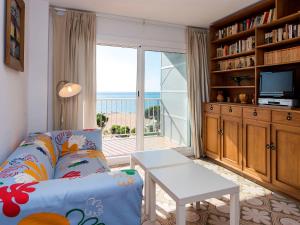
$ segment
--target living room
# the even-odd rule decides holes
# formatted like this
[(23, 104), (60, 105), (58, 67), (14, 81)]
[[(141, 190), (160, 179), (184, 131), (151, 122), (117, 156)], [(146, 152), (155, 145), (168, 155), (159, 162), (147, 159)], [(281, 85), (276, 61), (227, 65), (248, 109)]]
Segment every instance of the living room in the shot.
[(252, 224), (300, 225), (300, 100), (300, 4), (298, 0), (227, 0), (124, 1), (66, 0), (5, 0), (0, 3), (0, 59), (1, 120), (0, 139), (0, 224), (79, 224), (115, 225)]

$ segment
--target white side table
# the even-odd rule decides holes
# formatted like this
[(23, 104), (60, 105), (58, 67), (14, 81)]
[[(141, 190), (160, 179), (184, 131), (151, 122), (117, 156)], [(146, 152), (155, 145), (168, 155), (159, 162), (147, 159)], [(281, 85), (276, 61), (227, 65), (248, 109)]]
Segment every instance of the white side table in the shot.
[(151, 169), (149, 173), (150, 182), (149, 186), (150, 190), (150, 221), (153, 222), (156, 220), (156, 189), (155, 185), (157, 184), (173, 198), (176, 202), (176, 225), (186, 225), (185, 206), (186, 204), (205, 200), (211, 198), (217, 198), (230, 193), (230, 225), (239, 225), (240, 210), (239, 205), (239, 186), (206, 168), (196, 164), (192, 163), (177, 166), (154, 169)]
[(149, 171), (150, 169), (166, 167), (185, 164), (188, 163), (193, 163), (193, 161), (174, 150), (155, 150), (153, 151), (148, 151), (136, 152), (131, 154), (131, 159), (130, 164), (132, 169), (134, 169), (136, 165), (138, 165), (144, 170), (145, 174), (145, 198), (144, 196), (145, 214), (149, 216), (149, 200)]

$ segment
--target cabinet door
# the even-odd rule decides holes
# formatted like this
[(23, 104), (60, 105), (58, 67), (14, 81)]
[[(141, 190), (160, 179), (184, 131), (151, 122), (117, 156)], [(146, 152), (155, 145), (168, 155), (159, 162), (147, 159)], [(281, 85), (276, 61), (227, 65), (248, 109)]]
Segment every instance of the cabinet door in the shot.
[(230, 166), (235, 168), (242, 169), (242, 120), (238, 117), (222, 116), (221, 119), (221, 161)]
[(219, 114), (207, 113), (205, 115), (205, 121), (204, 136), (204, 140), (206, 155), (211, 158), (214, 159), (219, 160), (220, 158), (220, 149), (219, 145), (220, 141), (219, 134), (220, 118)]
[(255, 120), (245, 119), (243, 125), (243, 170), (246, 174), (255, 178), (261, 181), (270, 182), (271, 178), (271, 167), (270, 163), (271, 159), (270, 148), (270, 123)]
[(272, 127), (272, 136), (271, 134), (272, 143), (271, 147), (272, 151), (272, 183), (281, 189), (285, 192), (295, 196), (300, 200), (300, 128), (285, 125), (281, 125), (273, 124)]

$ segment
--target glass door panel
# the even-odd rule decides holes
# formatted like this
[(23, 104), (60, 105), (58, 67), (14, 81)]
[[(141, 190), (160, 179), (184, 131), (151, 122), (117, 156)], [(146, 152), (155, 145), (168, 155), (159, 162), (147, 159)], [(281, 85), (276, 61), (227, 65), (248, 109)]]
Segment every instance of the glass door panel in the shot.
[(127, 156), (132, 152), (136, 151), (136, 106), (137, 65), (137, 49), (131, 48), (116, 47), (97, 45), (97, 52), (97, 122), (98, 126), (102, 129), (103, 137), (102, 145), (105, 156), (109, 158), (114, 157)]
[(190, 129), (188, 115), (187, 83), (186, 62), (186, 58), (185, 54), (177, 53), (160, 52), (150, 51), (145, 51), (145, 76), (144, 80), (145, 84), (144, 91), (144, 150), (161, 149), (172, 149), (188, 147), (190, 146)]

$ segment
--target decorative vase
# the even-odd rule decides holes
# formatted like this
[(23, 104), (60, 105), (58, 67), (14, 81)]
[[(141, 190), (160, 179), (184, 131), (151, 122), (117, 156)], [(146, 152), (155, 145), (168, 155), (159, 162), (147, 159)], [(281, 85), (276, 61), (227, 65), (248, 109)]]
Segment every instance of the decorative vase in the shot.
[(243, 93), (239, 94), (239, 99), (242, 104), (246, 104), (248, 99), (247, 94)]
[(218, 91), (217, 100), (217, 102), (223, 102), (224, 100), (223, 92), (222, 91)]

